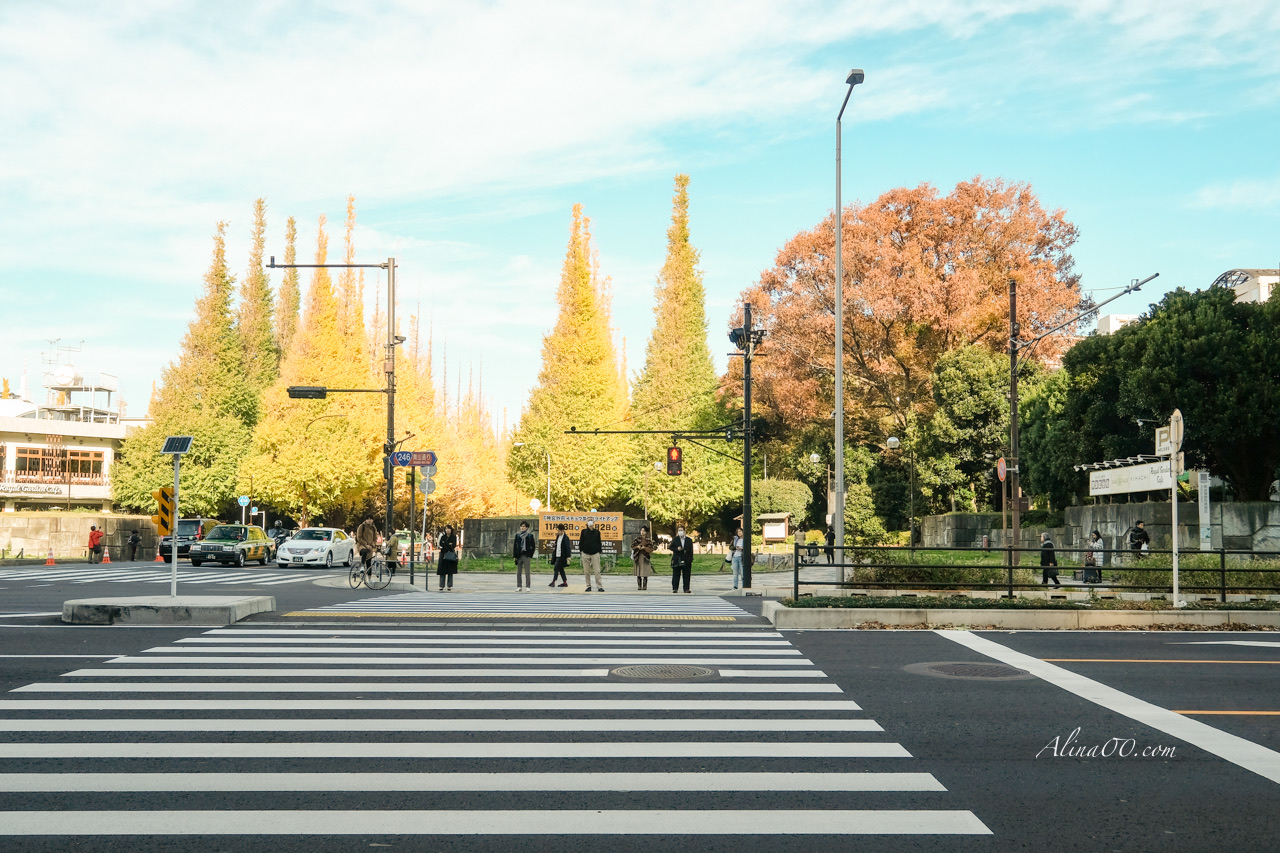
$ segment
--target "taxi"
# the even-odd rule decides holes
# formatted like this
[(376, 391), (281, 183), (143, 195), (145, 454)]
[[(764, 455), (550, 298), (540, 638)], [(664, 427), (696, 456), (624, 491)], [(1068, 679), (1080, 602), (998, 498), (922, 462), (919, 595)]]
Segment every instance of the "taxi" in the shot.
[(244, 567), (247, 562), (255, 560), (264, 566), (275, 557), (275, 543), (259, 526), (250, 525), (221, 524), (215, 527), (207, 533), (202, 541), (192, 544), (190, 552), (190, 561), (193, 566), (199, 566), (206, 562), (217, 562)]

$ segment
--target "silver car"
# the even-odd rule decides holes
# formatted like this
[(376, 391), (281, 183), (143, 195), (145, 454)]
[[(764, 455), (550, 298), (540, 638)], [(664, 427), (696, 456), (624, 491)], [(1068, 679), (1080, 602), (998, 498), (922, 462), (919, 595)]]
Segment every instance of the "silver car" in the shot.
[(280, 545), (276, 556), (279, 567), (294, 566), (323, 566), (331, 568), (336, 565), (351, 566), (354, 561), (355, 547), (354, 539), (341, 530), (334, 528), (308, 527), (300, 530)]

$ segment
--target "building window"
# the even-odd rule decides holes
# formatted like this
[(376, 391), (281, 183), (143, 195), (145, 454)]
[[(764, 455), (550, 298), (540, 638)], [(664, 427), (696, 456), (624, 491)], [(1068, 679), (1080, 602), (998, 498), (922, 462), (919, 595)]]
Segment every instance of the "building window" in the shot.
[(44, 478), (43, 474), (44, 466), (45, 452), (42, 448), (28, 447), (16, 447), (15, 452), (15, 479), (19, 482), (41, 482)]
[(104, 455), (104, 451), (94, 451), (70, 449), (67, 453), (67, 466), (72, 482), (97, 484), (102, 482)]

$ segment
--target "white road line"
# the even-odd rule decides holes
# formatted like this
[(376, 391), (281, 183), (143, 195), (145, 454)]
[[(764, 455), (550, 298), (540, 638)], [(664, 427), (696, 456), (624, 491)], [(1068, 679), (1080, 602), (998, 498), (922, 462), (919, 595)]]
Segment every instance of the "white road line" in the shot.
[(1220, 641), (1196, 641), (1174, 642), (1168, 644), (1187, 645), (1230, 645), (1271, 648), (1274, 649), (1280, 649), (1280, 642), (1266, 641), (1218, 640)]
[(790, 677), (801, 678), (823, 678), (827, 677), (825, 673), (819, 670), (754, 670), (720, 669), (718, 674), (722, 677), (750, 677), (773, 678), (786, 678)]
[(268, 810), (224, 811), (165, 810), (79, 811), (7, 811), (0, 822), (0, 834), (13, 836), (260, 835), (357, 835), (375, 837), (394, 835), (746, 835), (991, 835), (991, 831), (969, 810), (576, 810), (542, 809), (518, 811), (476, 810)]
[[(600, 639), (526, 638), (511, 635), (494, 639), (471, 637), (454, 638), (440, 637), (424, 638), (384, 637), (377, 640), (377, 645), (388, 646), (408, 645), (467, 646), (482, 647), (496, 645), (507, 645), (518, 640), (530, 646), (587, 646), (602, 647), (618, 645), (636, 645), (635, 639)], [(176, 644), (242, 644), (249, 642), (262, 645), (273, 644), (319, 645), (352, 644), (352, 637), (217, 637), (199, 636), (179, 639)], [(646, 640), (647, 645), (660, 647), (673, 646), (699, 647), (726, 645), (759, 648), (791, 647), (787, 639), (668, 639), (653, 637)]]
[(217, 792), (240, 791), (268, 792), (435, 791), (586, 791), (640, 792), (659, 791), (719, 791), (946, 792), (945, 787), (929, 773), (865, 772), (838, 773), (730, 772), (547, 773), (294, 773), (89, 773), (0, 773), (0, 792)]
[(61, 611), (57, 611), (53, 612), (41, 612), (19, 613), (0, 614), (0, 618), (21, 618), (36, 617), (59, 616), (61, 615)]
[(560, 678), (607, 677), (611, 671), (607, 668), (575, 669), (497, 669), (475, 668), (443, 669), (383, 669), (295, 668), (133, 668), (121, 667), (105, 669), (82, 669), (64, 673), (63, 678), (133, 676), (198, 678), (211, 676), (239, 678), (246, 677), (338, 677), (349, 678), (418, 677), (435, 678), (506, 677), (525, 678), (529, 677)]
[(65, 682), (61, 683), (34, 683), (14, 688), (10, 693), (260, 693), (269, 694), (292, 693), (843, 693), (838, 684), (780, 684), (656, 683), (530, 683), (452, 682), (432, 684), (418, 684), (366, 682), (355, 683), (233, 682), (192, 682), (170, 683), (136, 682), (112, 683), (90, 682)]
[(106, 663), (149, 664), (153, 663), (174, 664), (236, 664), (259, 663), (286, 664), (363, 664), (375, 666), (412, 664), (532, 665), (643, 664), (696, 664), (712, 666), (771, 666), (812, 667), (813, 663), (806, 659), (736, 658), (606, 657), (431, 657), (382, 657), (336, 656), (332, 657), (278, 656), (255, 656), (185, 655), (181, 656), (147, 655), (114, 657)]
[(1280, 753), (1174, 712), (1147, 702), (1091, 679), (965, 631), (938, 630), (938, 634), (959, 644), (994, 659), (1028, 671), (1040, 678), (1084, 699), (1179, 739), (1275, 782), (1280, 782)]
[(800, 650), (792, 648), (748, 649), (726, 648), (684, 649), (650, 648), (541, 648), (532, 644), (528, 646), (512, 647), (384, 648), (373, 645), (342, 647), (284, 647), (262, 646), (224, 647), (163, 646), (146, 649), (145, 653), (158, 652), (166, 653), (225, 654), (241, 653), (264, 654), (333, 654), (340, 653), (363, 654), (433, 655), (460, 654), (530, 654), (542, 651), (559, 655), (657, 655), (680, 656), (703, 655), (764, 655), (801, 656)]
[(502, 742), (480, 743), (437, 742), (289, 742), (220, 742), (0, 743), (0, 759), (86, 759), (109, 758), (148, 759), (212, 759), (216, 758), (255, 759), (398, 758), (429, 759), (508, 759), (531, 758), (597, 759), (764, 758), (800, 759), (815, 758), (908, 758), (912, 757), (899, 743), (835, 742), (804, 743), (786, 742)]
[[(648, 719), (576, 719), (571, 721), (558, 717), (551, 719), (414, 718), (379, 720), (378, 731), (390, 732), (562, 732), (570, 725), (575, 732), (850, 732), (883, 732), (882, 727), (872, 719), (786, 719), (732, 718), (686, 719), (670, 718)], [(351, 731), (361, 720), (349, 718), (329, 719), (306, 718), (290, 719), (150, 719), (0, 719), (0, 732), (304, 732)]]
[(116, 657), (115, 655), (93, 654), (0, 654), (0, 658), (70, 658), (74, 659), (97, 658), (112, 658)]
[(364, 711), (369, 716), (385, 711), (544, 711), (699, 711), (718, 712), (741, 711), (800, 711), (843, 712), (863, 710), (854, 700), (753, 700), (731, 699), (704, 700), (658, 699), (504, 699), (482, 700), (442, 699), (239, 699), (97, 699), (0, 699), (0, 712), (24, 710), (55, 711), (146, 711), (169, 710), (198, 711), (230, 710), (290, 711), (331, 710)]
[(347, 628), (323, 629), (268, 628), (263, 629), (235, 627), (214, 629), (203, 632), (203, 635), (234, 635), (241, 636), (262, 634), (340, 636), (458, 636), (466, 637), (487, 636), (505, 637), (511, 639), (545, 637), (651, 637), (671, 639), (696, 638), (731, 639), (786, 639), (776, 632), (768, 629), (749, 631), (670, 631), (658, 629), (647, 631), (531, 630), (482, 630), (352, 629)]

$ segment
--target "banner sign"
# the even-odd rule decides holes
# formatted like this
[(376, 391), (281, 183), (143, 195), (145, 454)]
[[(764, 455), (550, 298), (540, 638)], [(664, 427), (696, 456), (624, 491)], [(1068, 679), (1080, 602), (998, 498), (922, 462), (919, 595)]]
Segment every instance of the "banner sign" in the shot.
[(1090, 472), (1089, 490), (1090, 496), (1147, 491), (1168, 490), (1172, 488), (1171, 466), (1168, 460), (1153, 463), (1094, 471)]
[(615, 555), (622, 553), (623, 529), (623, 513), (561, 512), (540, 511), (538, 515), (538, 537), (543, 554), (549, 552), (552, 544), (559, 532), (557, 528), (560, 524), (565, 525), (565, 533), (572, 539), (574, 553), (578, 552), (578, 538), (588, 519), (592, 519), (601, 535), (603, 553)]

